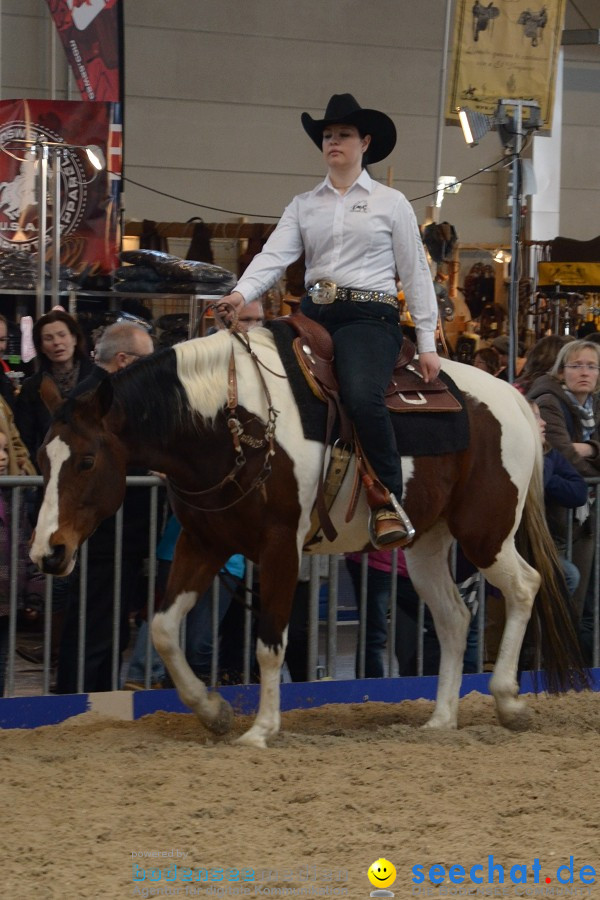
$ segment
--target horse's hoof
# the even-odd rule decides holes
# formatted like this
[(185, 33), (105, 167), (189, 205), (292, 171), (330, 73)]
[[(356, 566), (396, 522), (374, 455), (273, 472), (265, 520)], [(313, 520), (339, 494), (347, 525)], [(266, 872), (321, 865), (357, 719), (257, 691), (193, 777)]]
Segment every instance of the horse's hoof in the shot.
[(214, 718), (205, 724), (215, 735), (223, 735), (229, 732), (232, 727), (234, 716), (233, 710), (230, 704), (223, 698), (219, 694), (212, 695), (219, 698), (218, 710)]
[(242, 746), (260, 749), (268, 749), (265, 735), (252, 728), (235, 740), (235, 743)]
[(437, 717), (434, 713), (429, 720), (421, 726), (422, 729), (435, 730), (457, 730), (457, 723), (446, 718)]
[(525, 731), (530, 728), (532, 717), (531, 712), (525, 701), (511, 698), (498, 703), (497, 710), (498, 718), (502, 726), (513, 731)]

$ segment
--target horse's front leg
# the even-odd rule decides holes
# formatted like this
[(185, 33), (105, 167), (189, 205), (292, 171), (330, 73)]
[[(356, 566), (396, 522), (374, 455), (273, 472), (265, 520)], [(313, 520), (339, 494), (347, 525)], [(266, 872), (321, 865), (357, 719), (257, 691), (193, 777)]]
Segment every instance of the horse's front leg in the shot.
[(252, 727), (238, 739), (238, 743), (259, 748), (266, 748), (268, 740), (278, 734), (280, 727), (280, 692), (281, 672), (287, 644), (287, 631), (298, 574), (298, 556), (294, 537), (286, 546), (269, 547), (261, 556), (260, 595), (260, 609), (256, 655), (260, 670), (260, 696), (258, 713)]
[(216, 563), (204, 561), (199, 555), (186, 533), (182, 532), (178, 540), (167, 586), (164, 606), (153, 618), (151, 627), (153, 642), (167, 669), (181, 699), (198, 717), (203, 724), (216, 734), (224, 734), (230, 730), (233, 718), (231, 706), (216, 692), (209, 692), (203, 682), (199, 680), (190, 667), (179, 643), (180, 624), (185, 615), (192, 609), (199, 595), (206, 591), (225, 560), (220, 560)]

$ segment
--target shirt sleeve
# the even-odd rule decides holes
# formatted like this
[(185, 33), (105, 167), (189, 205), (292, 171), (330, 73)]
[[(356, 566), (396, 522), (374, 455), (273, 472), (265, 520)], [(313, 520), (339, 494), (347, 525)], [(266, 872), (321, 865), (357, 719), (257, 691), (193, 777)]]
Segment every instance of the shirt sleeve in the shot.
[(247, 304), (257, 299), (277, 282), (288, 266), (297, 260), (303, 252), (304, 248), (298, 217), (298, 201), (295, 197), (285, 210), (277, 226), (266, 242), (261, 252), (255, 256), (246, 269), (235, 288), (235, 290), (242, 294)]
[(436, 351), (435, 336), (438, 319), (438, 308), (432, 279), (415, 215), (408, 201), (401, 194), (396, 208), (392, 228), (392, 236), (394, 255), (397, 271), (403, 287), (408, 308), (415, 326), (419, 352)]

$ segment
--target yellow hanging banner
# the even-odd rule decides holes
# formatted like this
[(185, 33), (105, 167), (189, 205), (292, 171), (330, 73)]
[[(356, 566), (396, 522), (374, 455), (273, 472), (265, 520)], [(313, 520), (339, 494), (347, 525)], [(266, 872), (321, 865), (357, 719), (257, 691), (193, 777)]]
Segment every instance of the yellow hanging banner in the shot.
[(536, 101), (540, 107), (543, 130), (549, 131), (551, 125), (557, 62), (564, 22), (566, 0), (549, 0), (536, 6), (526, 0), (494, 0), (486, 5), (472, 0), (456, 0), (452, 54), (452, 67), (446, 106), (446, 119), (448, 124), (459, 124), (457, 108), (467, 106), (486, 115), (494, 115), (499, 99), (518, 99)]
[(597, 289), (600, 284), (600, 263), (584, 262), (540, 262), (538, 266), (538, 287), (551, 287), (557, 284), (567, 287), (585, 287), (589, 289)]

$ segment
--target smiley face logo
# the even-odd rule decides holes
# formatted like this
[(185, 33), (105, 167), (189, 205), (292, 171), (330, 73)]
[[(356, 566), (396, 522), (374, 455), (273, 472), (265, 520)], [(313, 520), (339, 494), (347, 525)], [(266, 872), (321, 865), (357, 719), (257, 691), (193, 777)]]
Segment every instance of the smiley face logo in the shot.
[(394, 882), (396, 878), (396, 870), (393, 864), (384, 858), (380, 858), (373, 862), (370, 866), (367, 873), (370, 882), (374, 887), (381, 888), (385, 888), (391, 886)]

